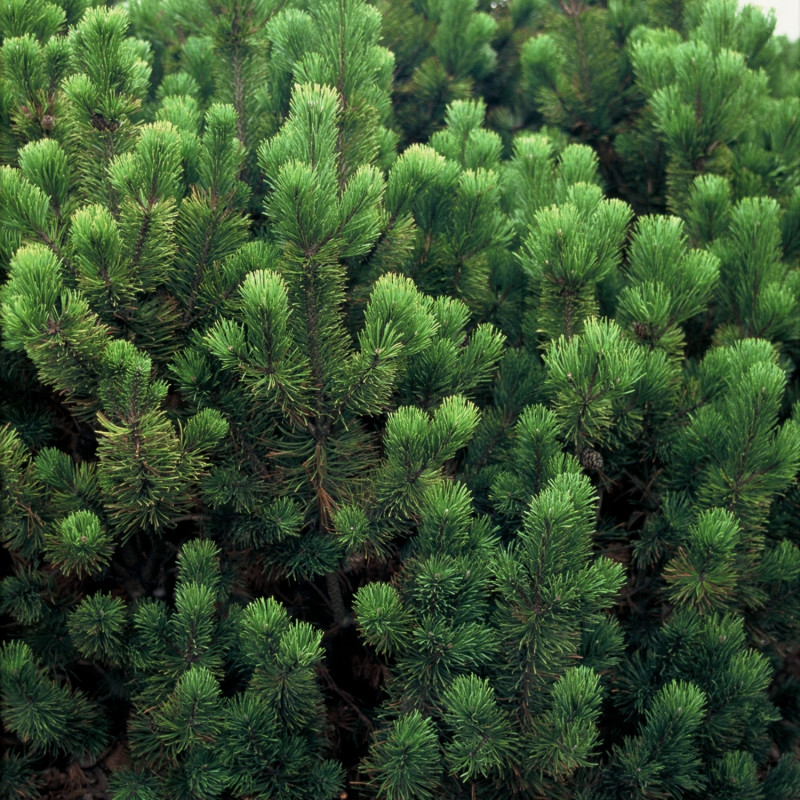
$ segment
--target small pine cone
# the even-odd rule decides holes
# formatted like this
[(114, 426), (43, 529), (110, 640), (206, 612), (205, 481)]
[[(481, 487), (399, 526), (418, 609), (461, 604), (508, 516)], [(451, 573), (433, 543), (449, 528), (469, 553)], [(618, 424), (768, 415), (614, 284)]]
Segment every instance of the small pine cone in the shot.
[(42, 129), (49, 132), (53, 129), (55, 123), (55, 119), (53, 115), (49, 114), (46, 114), (41, 117), (40, 121), (40, 125)]
[(636, 321), (633, 326), (633, 329), (636, 336), (642, 339), (647, 338), (650, 334), (649, 326), (641, 322)]
[(604, 463), (602, 455), (593, 448), (590, 447), (585, 449), (581, 455), (581, 464), (588, 470), (597, 471), (602, 470)]

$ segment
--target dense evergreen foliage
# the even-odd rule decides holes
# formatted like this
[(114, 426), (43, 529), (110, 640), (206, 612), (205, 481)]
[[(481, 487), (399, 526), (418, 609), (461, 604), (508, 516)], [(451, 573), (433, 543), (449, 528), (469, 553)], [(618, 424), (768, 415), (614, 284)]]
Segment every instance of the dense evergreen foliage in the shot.
[(800, 45), (772, 35), (774, 20), (731, 0), (507, 0), (129, 0), (0, 0), (0, 536), (2, 540), (0, 680), (0, 800), (69, 796), (82, 787), (113, 800), (315, 800), (376, 797), (385, 800), (798, 800), (800, 784)]

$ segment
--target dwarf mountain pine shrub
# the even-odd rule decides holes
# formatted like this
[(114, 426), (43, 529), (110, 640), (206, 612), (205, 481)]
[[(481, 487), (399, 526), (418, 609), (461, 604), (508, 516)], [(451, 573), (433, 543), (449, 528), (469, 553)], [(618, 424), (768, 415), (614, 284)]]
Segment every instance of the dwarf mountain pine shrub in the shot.
[(773, 19), (733, 1), (361, 0), (3, 0), (0, 4), (0, 534), (2, 538), (0, 681), (0, 799), (90, 795), (118, 800), (311, 800), (370, 797), (386, 800), (795, 800), (800, 794), (800, 383), (800, 46), (772, 36)]

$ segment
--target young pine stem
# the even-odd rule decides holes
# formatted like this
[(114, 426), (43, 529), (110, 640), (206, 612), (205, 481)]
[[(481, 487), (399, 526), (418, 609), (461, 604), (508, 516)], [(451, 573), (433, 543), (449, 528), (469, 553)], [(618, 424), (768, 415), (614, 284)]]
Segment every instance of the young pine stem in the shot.
[(347, 610), (345, 605), (341, 588), (340, 578), (338, 570), (334, 570), (326, 574), (326, 581), (328, 596), (333, 612), (335, 621), (340, 628), (347, 628), (353, 625), (354, 621), (353, 617)]

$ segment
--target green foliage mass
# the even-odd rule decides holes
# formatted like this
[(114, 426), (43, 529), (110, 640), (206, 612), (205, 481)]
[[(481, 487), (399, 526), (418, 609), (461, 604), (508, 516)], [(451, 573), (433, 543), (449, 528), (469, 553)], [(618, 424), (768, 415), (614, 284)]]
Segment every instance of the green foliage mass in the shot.
[(797, 800), (800, 775), (800, 44), (773, 36), (774, 18), (730, 0), (186, 0), (0, 0), (0, 626), (0, 800), (93, 793), (114, 800), (507, 800)]

